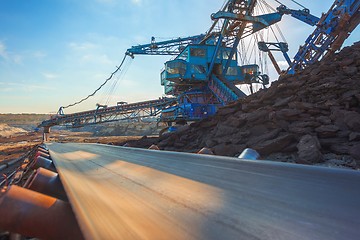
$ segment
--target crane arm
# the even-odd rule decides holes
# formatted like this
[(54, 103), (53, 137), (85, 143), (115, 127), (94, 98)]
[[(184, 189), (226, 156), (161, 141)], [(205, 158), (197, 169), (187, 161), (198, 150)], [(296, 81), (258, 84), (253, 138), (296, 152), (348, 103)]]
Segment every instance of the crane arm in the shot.
[(134, 55), (177, 55), (182, 51), (183, 47), (189, 44), (195, 44), (200, 43), (200, 41), (205, 37), (204, 33), (199, 35), (191, 36), (189, 37), (179, 38), (158, 42), (156, 42), (154, 37), (152, 37), (151, 42), (150, 44), (139, 45), (137, 46), (133, 46), (126, 51), (126, 55), (129, 55), (130, 57), (134, 57)]
[(327, 13), (323, 15), (317, 25), (317, 27), (311, 35), (307, 38), (305, 43), (299, 50), (295, 56), (292, 64), (287, 71), (288, 73), (292, 74), (296, 71), (302, 69), (311, 64), (317, 61), (322, 57), (325, 57), (334, 52), (339, 50), (345, 40), (360, 22), (360, 0), (336, 0)]
[(321, 19), (311, 14), (310, 13), (309, 9), (306, 8), (301, 10), (295, 10), (287, 8), (285, 5), (280, 5), (277, 9), (278, 13), (282, 15), (284, 14), (289, 15), (312, 26), (315, 26), (319, 21)]

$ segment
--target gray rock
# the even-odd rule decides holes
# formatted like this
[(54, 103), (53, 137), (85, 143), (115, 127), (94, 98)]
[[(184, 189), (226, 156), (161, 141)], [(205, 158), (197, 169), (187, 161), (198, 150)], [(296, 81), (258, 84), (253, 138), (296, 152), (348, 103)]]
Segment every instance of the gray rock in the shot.
[(212, 139), (208, 139), (205, 141), (205, 145), (209, 148), (213, 147), (218, 144), (218, 142)]
[(332, 121), (331, 121), (330, 117), (324, 116), (320, 116), (316, 118), (317, 121), (322, 124), (327, 125), (331, 124)]
[(199, 127), (204, 128), (208, 128), (216, 126), (218, 122), (218, 120), (214, 118), (210, 118), (212, 119), (207, 119), (202, 122), (200, 126), (199, 124)]
[(302, 162), (312, 163), (316, 163), (323, 162), (323, 156), (320, 150), (321, 148), (320, 144), (316, 136), (306, 135), (304, 135), (300, 140), (298, 144), (297, 143), (298, 153), (298, 160)]
[(234, 156), (238, 153), (242, 152), (246, 147), (246, 145), (243, 145), (231, 144), (222, 143), (212, 148), (212, 150), (216, 155), (227, 156)]
[(288, 103), (295, 97), (293, 96), (289, 96), (291, 97), (283, 98), (277, 98), (274, 105), (272, 106), (275, 107), (280, 107), (288, 105)]
[(228, 120), (225, 120), (224, 124), (231, 127), (237, 128), (243, 126), (246, 122), (246, 120), (241, 118), (238, 118), (234, 116), (231, 116), (226, 119)]
[(342, 66), (347, 66), (351, 65), (354, 61), (354, 59), (350, 58), (343, 60), (339, 62), (339, 65)]
[(237, 111), (238, 110), (234, 107), (224, 107), (219, 109), (218, 108), (217, 114), (220, 115), (228, 115), (233, 113)]
[(351, 76), (357, 73), (358, 69), (357, 71), (357, 67), (353, 66), (347, 66), (343, 68), (344, 73)]
[(299, 115), (300, 114), (303, 112), (297, 109), (282, 109), (276, 112), (276, 117), (277, 119), (292, 120), (297, 120)]
[(332, 152), (336, 154), (345, 155), (349, 155), (350, 149), (352, 145), (351, 145), (347, 142), (343, 141), (341, 142), (336, 144), (332, 144), (330, 147), (331, 152)]
[(317, 165), (329, 167), (342, 168), (355, 169), (357, 165), (356, 161), (351, 157), (347, 155), (338, 155), (330, 153), (331, 154), (325, 154), (324, 157), (325, 162)]
[(344, 111), (344, 121), (345, 123), (349, 128), (350, 129), (354, 131), (360, 131), (360, 114), (354, 111)]
[(252, 112), (247, 114), (247, 120), (250, 122), (262, 122), (267, 119), (268, 119), (269, 111), (264, 109), (255, 111)]
[(349, 150), (350, 155), (354, 158), (360, 163), (360, 142), (358, 143), (353, 145)]
[(268, 140), (264, 142), (258, 144), (252, 147), (253, 148), (260, 153), (260, 155), (264, 156), (268, 155), (272, 153), (279, 152), (283, 149), (290, 145), (295, 139), (293, 135), (291, 134), (284, 134), (286, 135), (282, 135), (274, 139)]
[(324, 125), (315, 129), (315, 130), (319, 135), (321, 137), (332, 137), (336, 136), (337, 131), (339, 131), (339, 127), (338, 127), (335, 125)]
[(349, 136), (349, 141), (359, 141), (360, 139), (360, 132), (351, 132)]
[(248, 145), (251, 146), (252, 146), (260, 142), (262, 142), (267, 141), (267, 140), (276, 138), (281, 131), (281, 129), (275, 129), (269, 132), (264, 133), (260, 135), (251, 137), (247, 142)]
[(220, 124), (222, 125), (218, 125), (215, 131), (216, 131), (216, 132), (214, 137), (218, 138), (219, 137), (226, 136), (230, 136), (236, 132), (237, 132), (237, 129), (233, 127), (227, 126), (224, 124)]
[(287, 105), (291, 108), (294, 108), (299, 109), (306, 110), (314, 108), (314, 104), (306, 102), (302, 102), (294, 101), (292, 102), (291, 102)]

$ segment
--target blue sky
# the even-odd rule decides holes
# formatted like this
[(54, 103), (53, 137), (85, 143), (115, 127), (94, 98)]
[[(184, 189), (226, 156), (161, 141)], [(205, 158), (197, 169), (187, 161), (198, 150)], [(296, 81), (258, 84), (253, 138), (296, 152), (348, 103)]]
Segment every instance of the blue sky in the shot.
[[(122, 59), (127, 48), (133, 45), (148, 43), (153, 35), (159, 41), (174, 37), (195, 35), (205, 32), (211, 24), (210, 14), (219, 10), (224, 1), (211, 0), (78, 0), (0, 0), (0, 113), (47, 113), (56, 112), (58, 108), (78, 100), (95, 90), (115, 69)], [(171, 58), (164, 56), (136, 56), (134, 60), (129, 60), (119, 79), (117, 88), (112, 94), (109, 104), (112, 105), (119, 101), (131, 102), (155, 99), (164, 94), (160, 84), (159, 75), (165, 61)], [(285, 15), (280, 26), (290, 46), (289, 54), (291, 58), (314, 28)], [(97, 102), (106, 102), (105, 93), (110, 92), (111, 81), (108, 86), (94, 98), (78, 106), (65, 110), (70, 112), (93, 109)], [(309, 8), (314, 15), (320, 16), (321, 12), (326, 12), (333, 2), (332, 0), (316, 1), (301, 0), (300, 2)], [(347, 41), (347, 45), (360, 39), (360, 32), (358, 27)], [(297, 9), (299, 7), (286, 0), (282, 0), (290, 7)], [(273, 67), (269, 66), (270, 74), (273, 75)], [(275, 6), (274, 1), (267, 1)], [(278, 61), (284, 60), (279, 56)]]

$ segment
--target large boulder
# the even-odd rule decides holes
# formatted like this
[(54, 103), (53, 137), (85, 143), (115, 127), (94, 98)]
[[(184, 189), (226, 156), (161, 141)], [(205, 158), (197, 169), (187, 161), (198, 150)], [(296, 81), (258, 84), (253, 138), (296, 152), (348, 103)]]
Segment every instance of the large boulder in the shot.
[(300, 140), (298, 144), (297, 143), (298, 153), (298, 158), (297, 162), (310, 164), (311, 163), (316, 163), (323, 162), (323, 156), (320, 150), (321, 148), (319, 141), (316, 136), (306, 135), (304, 135)]
[(259, 152), (261, 156), (265, 156), (270, 154), (272, 153), (279, 152), (290, 145), (292, 144), (295, 139), (293, 135), (291, 134), (283, 134), (285, 135), (281, 135), (273, 139), (264, 141), (265, 142), (258, 143), (257, 145), (253, 146), (254, 149)]

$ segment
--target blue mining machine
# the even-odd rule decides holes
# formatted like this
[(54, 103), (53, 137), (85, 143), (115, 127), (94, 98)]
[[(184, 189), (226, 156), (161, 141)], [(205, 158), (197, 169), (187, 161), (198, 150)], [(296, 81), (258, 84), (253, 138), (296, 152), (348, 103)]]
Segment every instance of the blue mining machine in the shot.
[[(220, 107), (228, 104), (246, 96), (236, 85), (258, 83), (265, 85), (269, 84), (269, 77), (259, 71), (259, 66), (255, 64), (239, 66), (238, 58), (242, 53), (237, 51), (240, 40), (248, 36), (266, 28), (280, 21), (285, 13), (311, 26), (317, 26), (315, 31), (307, 39), (305, 44), (299, 51), (292, 62), (287, 54), (288, 48), (287, 44), (283, 42), (274, 43), (258, 42), (258, 46), (260, 50), (268, 53), (270, 58), (279, 74), (292, 74), (317, 60), (326, 53), (328, 54), (339, 49), (345, 39), (349, 34), (359, 23), (359, 0), (345, 1), (335, 1), (330, 10), (320, 18), (311, 15), (309, 10), (304, 7), (300, 10), (289, 9), (284, 5), (280, 5), (274, 13), (253, 16), (256, 0), (229, 0), (220, 11), (211, 15), (214, 22), (207, 34), (184, 38), (180, 38), (156, 43), (153, 37), (150, 44), (135, 46), (127, 50), (126, 54), (132, 57), (137, 54), (154, 55), (176, 55), (175, 59), (166, 62), (165, 67), (161, 74), (161, 84), (164, 88), (164, 94), (176, 96), (176, 104), (163, 109), (160, 120), (167, 123), (193, 121), (199, 120), (215, 114), (216, 110)], [(281, 51), (289, 65), (287, 72), (281, 72), (273, 56), (270, 51)]]
[[(227, 0), (219, 12), (211, 15), (213, 23), (207, 33), (194, 36), (157, 42), (152, 38), (151, 43), (132, 47), (127, 50), (124, 59), (128, 56), (134, 58), (135, 55), (175, 55), (174, 59), (166, 62), (165, 67), (161, 74), (161, 84), (164, 88), (164, 93), (169, 97), (145, 102), (100, 109), (72, 114), (64, 114), (62, 106), (56, 116), (40, 124), (41, 127), (48, 128), (55, 125), (69, 124), (75, 127), (91, 124), (134, 118), (141, 116), (155, 116), (160, 113), (160, 121), (169, 124), (200, 120), (215, 114), (217, 109), (246, 96), (236, 85), (259, 83), (265, 87), (269, 82), (269, 77), (261, 73), (257, 64), (239, 65), (238, 58), (242, 56), (243, 52), (238, 51), (240, 41), (245, 38), (264, 29), (268, 28), (281, 20), (283, 15), (289, 15), (309, 25), (317, 27), (309, 36), (292, 61), (287, 55), (288, 45), (284, 42), (270, 42), (258, 41), (258, 47), (261, 51), (266, 52), (279, 74), (292, 74), (301, 69), (340, 49), (344, 41), (360, 22), (360, 0), (336, 0), (327, 13), (323, 14), (321, 18), (311, 15), (310, 11), (295, 1), (292, 1), (304, 9), (296, 10), (290, 9), (281, 4), (274, 12), (260, 15), (254, 15), (255, 6), (260, 2), (267, 4), (264, 0)], [(282, 73), (271, 51), (281, 51), (289, 65), (288, 70)], [(96, 93), (95, 93), (78, 102), (79, 103)], [(121, 65), (113, 74), (120, 69)]]
[[(176, 55), (175, 59), (165, 63), (165, 68), (161, 74), (161, 84), (164, 88), (164, 94), (175, 96), (177, 100), (175, 105), (163, 109), (161, 114), (160, 121), (168, 123), (194, 121), (202, 119), (215, 114), (218, 108), (228, 104), (246, 96), (236, 85), (258, 83), (265, 85), (269, 84), (269, 77), (259, 71), (259, 66), (255, 64), (238, 66), (238, 45), (241, 39), (279, 22), (284, 14), (289, 14), (311, 25), (315, 25), (319, 21), (318, 17), (313, 16), (307, 11), (289, 9), (283, 5), (278, 8), (277, 12), (257, 16), (253, 16), (254, 9), (257, 1), (237, 1), (233, 0), (227, 2), (219, 12), (211, 15), (214, 22), (207, 34), (184, 38), (180, 38), (172, 40), (156, 43), (154, 37), (150, 44), (135, 46), (127, 50), (126, 54), (132, 57), (137, 54), (156, 55)], [(289, 63), (290, 59), (286, 53), (287, 49), (281, 49)]]

